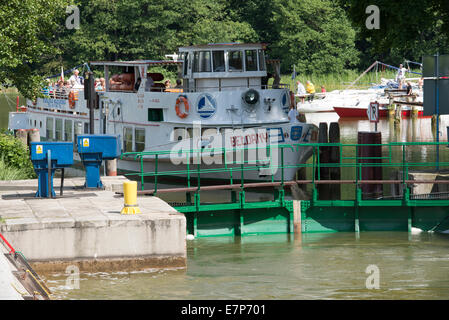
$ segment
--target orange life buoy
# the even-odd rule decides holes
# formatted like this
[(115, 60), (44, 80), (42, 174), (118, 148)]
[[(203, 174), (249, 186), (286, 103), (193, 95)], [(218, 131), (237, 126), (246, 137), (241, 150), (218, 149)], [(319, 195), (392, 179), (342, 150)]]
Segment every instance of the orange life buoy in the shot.
[[(176, 113), (176, 115), (182, 119), (187, 117), (188, 116), (189, 108), (189, 104), (187, 98), (184, 96), (179, 96), (176, 101), (175, 109)], [(183, 103), (185, 112), (182, 112), (180, 108), (180, 104)]]
[(75, 93), (72, 91), (71, 91), (68, 96), (69, 107), (73, 109), (74, 108), (75, 108), (76, 99), (75, 98)]
[(293, 91), (290, 91), (290, 102), (292, 107), (294, 108), (296, 107), (295, 102), (296, 102), (295, 100), (295, 96)]

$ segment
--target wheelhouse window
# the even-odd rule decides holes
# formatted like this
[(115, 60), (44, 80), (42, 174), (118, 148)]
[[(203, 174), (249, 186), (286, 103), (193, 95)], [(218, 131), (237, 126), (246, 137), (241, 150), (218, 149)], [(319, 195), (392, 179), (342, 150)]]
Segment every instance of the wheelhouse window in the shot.
[(63, 123), (62, 119), (55, 119), (55, 140), (58, 141), (62, 141), (63, 136)]
[(214, 51), (212, 52), (213, 58), (213, 71), (216, 72), (225, 72), (225, 60), (224, 51)]
[(246, 67), (246, 71), (256, 71), (258, 70), (257, 63), (257, 51), (255, 50), (246, 50), (245, 53), (245, 59)]
[(265, 71), (266, 69), (265, 60), (264, 51), (262, 50), (258, 50), (259, 54), (259, 70), (261, 71)]
[(229, 59), (229, 71), (242, 71), (243, 67), (243, 57), (242, 51), (229, 51), (228, 55)]
[(193, 72), (211, 72), (212, 68), (211, 67), (211, 52), (209, 51), (199, 51), (194, 53)]
[(133, 142), (133, 129), (129, 127), (125, 127), (124, 130), (124, 151), (127, 152), (132, 152)]
[(140, 129), (136, 128), (135, 131), (135, 150), (136, 152), (140, 152), (145, 150), (145, 129)]
[(183, 75), (186, 76), (188, 72), (188, 60), (189, 54), (187, 53), (183, 53), (182, 55), (182, 59), (184, 64), (183, 65)]
[(53, 128), (54, 130), (53, 123), (53, 118), (47, 118), (46, 121), (46, 139), (49, 141), (53, 140)]
[(64, 141), (72, 141), (72, 120), (65, 120), (64, 123)]

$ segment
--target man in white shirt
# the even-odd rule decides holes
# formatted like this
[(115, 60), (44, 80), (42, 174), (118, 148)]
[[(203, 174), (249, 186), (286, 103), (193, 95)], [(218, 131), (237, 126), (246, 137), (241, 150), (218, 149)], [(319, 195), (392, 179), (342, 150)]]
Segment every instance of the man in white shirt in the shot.
[(304, 85), (299, 81), (297, 81), (297, 96), (301, 96), (300, 98), (302, 103), (304, 103), (304, 98), (305, 100), (304, 96), (306, 93), (306, 91)]
[(72, 87), (82, 87), (83, 85), (81, 83), (81, 77), (79, 77), (79, 70), (75, 69), (73, 72), (73, 74), (69, 79), (69, 83), (70, 83)]
[(290, 121), (290, 123), (295, 123), (299, 122), (299, 114), (295, 107), (292, 105), (291, 105), (288, 113), (288, 117)]
[(399, 67), (398, 71), (397, 76), (396, 76), (399, 87), (399, 89), (402, 89), (403, 85), (405, 81), (405, 75), (407, 71), (407, 69), (402, 66), (404, 65), (400, 64)]

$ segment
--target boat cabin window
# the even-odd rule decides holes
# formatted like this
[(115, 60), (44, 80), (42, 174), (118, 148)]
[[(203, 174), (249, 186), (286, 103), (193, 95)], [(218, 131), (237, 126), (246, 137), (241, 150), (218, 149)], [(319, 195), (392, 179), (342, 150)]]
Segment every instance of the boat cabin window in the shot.
[(243, 67), (243, 56), (242, 51), (230, 51), (228, 52), (229, 62), (229, 71), (242, 71)]
[(72, 141), (72, 120), (65, 120), (64, 123), (64, 141)]
[(265, 60), (264, 51), (262, 50), (258, 50), (259, 54), (259, 71), (265, 71), (266, 69)]
[(201, 136), (203, 137), (212, 136), (217, 134), (217, 128), (202, 128)]
[(245, 50), (245, 57), (246, 71), (256, 71), (258, 70), (257, 61), (257, 51), (255, 50)]
[(53, 139), (53, 118), (47, 118), (46, 121), (46, 137), (47, 141), (52, 141)]
[(124, 144), (123, 142), (125, 152), (132, 152), (133, 142), (133, 131), (131, 127), (124, 127), (124, 136), (123, 134), (124, 140)]
[(213, 71), (216, 72), (225, 72), (225, 58), (224, 51), (213, 51)]
[(164, 121), (163, 116), (163, 109), (156, 109), (148, 108), (148, 121), (152, 121), (157, 122)]
[(222, 134), (232, 134), (234, 130), (233, 129), (232, 127), (223, 127), (219, 129), (219, 133)]
[(186, 129), (187, 133), (187, 137), (189, 138), (193, 138), (193, 128), (188, 128)]
[(187, 76), (188, 72), (188, 64), (189, 54), (187, 53), (183, 53), (183, 75), (186, 76)]
[(187, 131), (184, 127), (175, 127), (172, 132), (172, 139), (170, 140), (177, 142), (175, 141), (179, 141), (190, 138)]
[(134, 91), (136, 81), (135, 77), (134, 68), (130, 67), (124, 67), (120, 68), (114, 67), (110, 67), (109, 74), (110, 74), (109, 85), (109, 91)]
[(211, 72), (211, 52), (209, 51), (196, 51), (198, 52), (194, 52), (193, 71), (194, 72)]
[(55, 140), (58, 141), (62, 141), (63, 135), (63, 123), (62, 119), (55, 119)]
[(135, 128), (135, 150), (136, 152), (140, 152), (144, 151), (145, 147), (145, 129)]
[(74, 139), (75, 145), (76, 147), (76, 143), (78, 135), (83, 133), (83, 123), (79, 121), (75, 121), (74, 124)]

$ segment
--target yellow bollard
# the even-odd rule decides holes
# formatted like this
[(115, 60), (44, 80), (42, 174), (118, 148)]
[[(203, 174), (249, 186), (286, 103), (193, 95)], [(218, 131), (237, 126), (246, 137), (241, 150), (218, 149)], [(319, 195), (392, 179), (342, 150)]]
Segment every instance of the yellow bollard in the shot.
[(123, 183), (124, 197), (124, 207), (121, 211), (121, 214), (137, 214), (141, 213), (141, 212), (137, 205), (137, 182), (135, 181), (128, 181)]

